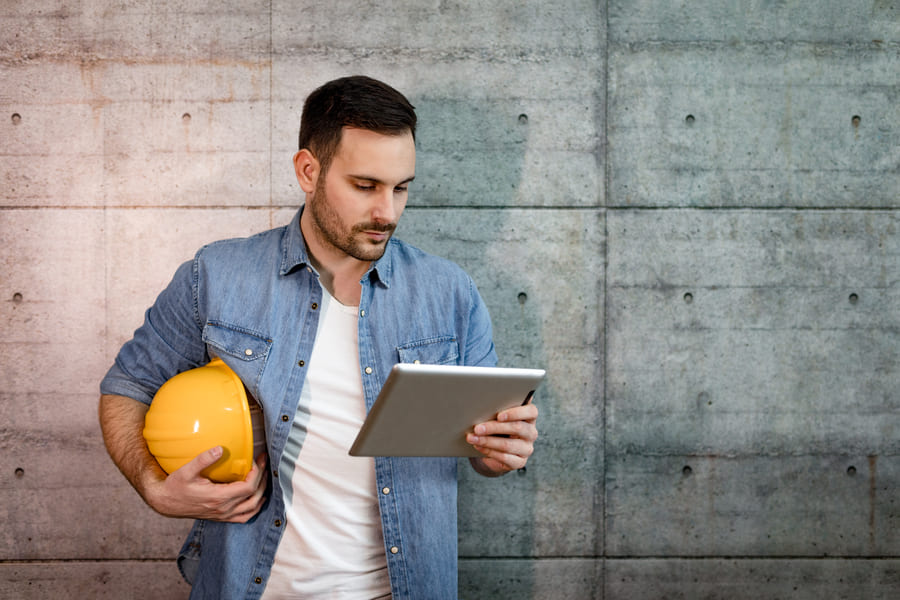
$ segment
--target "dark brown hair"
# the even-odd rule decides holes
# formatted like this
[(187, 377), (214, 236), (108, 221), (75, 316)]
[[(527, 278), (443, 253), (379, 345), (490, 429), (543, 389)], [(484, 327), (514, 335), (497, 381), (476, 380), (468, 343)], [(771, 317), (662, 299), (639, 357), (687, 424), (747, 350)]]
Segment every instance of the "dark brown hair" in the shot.
[(327, 170), (340, 142), (343, 127), (352, 127), (364, 129), (387, 135), (402, 135), (409, 131), (415, 140), (416, 118), (414, 108), (400, 92), (382, 82), (366, 76), (353, 76), (333, 80), (318, 88), (309, 95), (304, 104), (299, 135), (299, 149), (307, 149), (316, 157), (323, 172)]

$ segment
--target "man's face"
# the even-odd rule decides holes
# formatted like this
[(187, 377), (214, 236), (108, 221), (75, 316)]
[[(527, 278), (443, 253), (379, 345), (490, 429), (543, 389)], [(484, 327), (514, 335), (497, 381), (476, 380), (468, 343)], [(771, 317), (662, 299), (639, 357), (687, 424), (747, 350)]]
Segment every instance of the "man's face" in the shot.
[(316, 183), (315, 192), (307, 197), (307, 206), (318, 241), (326, 246), (327, 252), (346, 255), (361, 261), (374, 261), (381, 257), (406, 205), (409, 185), (415, 174), (415, 148), (412, 134), (389, 136), (362, 129), (345, 128), (339, 145), (325, 176), (320, 175)]

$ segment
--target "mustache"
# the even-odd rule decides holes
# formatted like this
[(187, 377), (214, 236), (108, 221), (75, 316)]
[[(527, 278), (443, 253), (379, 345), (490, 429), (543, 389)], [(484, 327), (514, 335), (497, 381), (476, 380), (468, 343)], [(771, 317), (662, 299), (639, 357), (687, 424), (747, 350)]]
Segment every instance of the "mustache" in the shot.
[(355, 232), (372, 231), (383, 233), (393, 232), (396, 228), (396, 223), (379, 223), (369, 222), (356, 225), (353, 229)]

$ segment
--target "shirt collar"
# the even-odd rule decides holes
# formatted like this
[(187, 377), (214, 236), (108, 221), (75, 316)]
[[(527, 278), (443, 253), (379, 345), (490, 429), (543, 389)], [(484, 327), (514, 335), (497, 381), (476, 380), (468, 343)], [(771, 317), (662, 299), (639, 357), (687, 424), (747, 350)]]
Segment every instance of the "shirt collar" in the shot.
[[(288, 226), (282, 241), (282, 261), (279, 275), (285, 276), (300, 267), (311, 267), (308, 252), (300, 227), (300, 220), (304, 207), (301, 206)], [(375, 261), (364, 276), (381, 283), (386, 287), (390, 287), (395, 242), (392, 238), (388, 243), (385, 253), (379, 260)]]

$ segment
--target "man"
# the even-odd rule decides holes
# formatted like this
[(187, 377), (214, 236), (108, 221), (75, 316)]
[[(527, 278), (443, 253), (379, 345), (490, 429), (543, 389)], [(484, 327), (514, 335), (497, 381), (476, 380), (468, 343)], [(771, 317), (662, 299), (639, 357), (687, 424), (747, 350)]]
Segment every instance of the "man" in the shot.
[[(399, 361), (493, 366), (497, 363), (488, 313), (470, 278), (455, 265), (391, 238), (415, 175), (415, 112), (404, 96), (383, 83), (363, 76), (333, 80), (311, 94), (304, 106), (294, 169), (307, 200), (290, 225), (245, 239), (220, 241), (205, 247), (180, 269), (146, 314), (145, 322), (121, 351), (101, 385), (100, 420), (109, 454), (150, 507), (164, 515), (197, 519), (179, 558), (179, 567), (192, 586), (192, 598), (457, 598), (456, 458), (351, 458), (346, 452), (392, 366)], [(213, 355), (225, 360), (264, 409), (269, 461), (264, 453), (244, 481), (222, 484), (206, 480), (199, 472), (222, 457), (221, 447), (209, 449), (167, 477), (149, 452), (141, 434), (145, 412), (157, 388), (174, 374), (207, 363)], [(510, 409), (476, 428), (467, 440), (483, 455), (470, 463), (480, 475), (496, 476), (525, 466), (536, 439), (536, 406)]]

